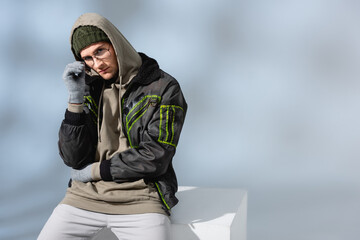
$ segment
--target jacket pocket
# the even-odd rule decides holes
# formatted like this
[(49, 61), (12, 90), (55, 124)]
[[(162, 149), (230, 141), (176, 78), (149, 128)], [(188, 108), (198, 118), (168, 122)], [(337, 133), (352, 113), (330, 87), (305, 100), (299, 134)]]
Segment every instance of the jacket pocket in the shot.
[(158, 141), (162, 143), (170, 145), (176, 147), (178, 143), (182, 126), (182, 122), (184, 121), (185, 114), (183, 108), (179, 106), (173, 105), (161, 105), (160, 108), (160, 113), (159, 134)]

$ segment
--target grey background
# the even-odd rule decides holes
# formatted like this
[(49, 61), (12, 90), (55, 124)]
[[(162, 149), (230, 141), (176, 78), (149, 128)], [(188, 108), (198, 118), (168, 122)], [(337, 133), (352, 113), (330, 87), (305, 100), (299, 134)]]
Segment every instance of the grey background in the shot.
[(102, 14), (115, 24), (137, 50), (157, 59), (161, 67), (179, 80), (189, 105), (188, 114), (174, 162), (180, 185), (228, 188), (243, 188), (248, 190), (248, 240), (281, 239), (333, 240), (358, 239), (360, 219), (359, 167), (360, 105), (360, 43), (360, 2), (348, 0), (268, 1), (263, 0), (223, 1), (208, 0), (200, 1), (118, 1), (81, 1), (13, 1), (1, 1), (0, 16), (1, 75), (0, 97), (0, 239), (35, 239), (53, 209), (63, 197), (69, 177), (69, 169), (63, 165), (57, 151), (57, 134), (67, 103), (67, 92), (61, 78), (65, 65), (73, 60), (70, 50), (69, 37), (71, 26), (79, 15), (86, 12), (96, 12)]

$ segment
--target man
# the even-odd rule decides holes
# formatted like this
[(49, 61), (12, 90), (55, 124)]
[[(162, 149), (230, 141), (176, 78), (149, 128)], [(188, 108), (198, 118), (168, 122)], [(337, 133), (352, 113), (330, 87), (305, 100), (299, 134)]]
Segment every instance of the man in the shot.
[(37, 239), (90, 239), (101, 229), (105, 227), (110, 228), (119, 239), (133, 239), (162, 240), (169, 239), (170, 221), (168, 217), (170, 210), (178, 201), (175, 196), (177, 189), (177, 182), (172, 163), (187, 109), (187, 105), (177, 81), (159, 68), (155, 60), (135, 50), (113, 24), (103, 17), (94, 13), (88, 13), (79, 17), (72, 28), (70, 40), (72, 51), (77, 61), (66, 66), (63, 77), (69, 92), (69, 104), (59, 131), (59, 152), (66, 165), (71, 167), (71, 180), (65, 197), (55, 209)]

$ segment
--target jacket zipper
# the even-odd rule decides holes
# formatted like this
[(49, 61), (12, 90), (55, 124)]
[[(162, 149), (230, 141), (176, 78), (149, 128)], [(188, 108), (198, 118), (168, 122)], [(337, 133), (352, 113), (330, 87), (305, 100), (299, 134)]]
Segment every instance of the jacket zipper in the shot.
[(157, 182), (154, 182), (158, 192), (163, 203), (167, 209), (168, 210), (170, 210), (170, 208), (166, 202), (163, 195)]

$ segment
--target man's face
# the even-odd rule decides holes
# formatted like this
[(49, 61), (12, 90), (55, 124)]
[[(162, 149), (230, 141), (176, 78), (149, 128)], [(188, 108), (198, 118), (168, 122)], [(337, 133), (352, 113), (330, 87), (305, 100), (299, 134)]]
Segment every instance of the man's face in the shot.
[(108, 80), (113, 78), (118, 72), (118, 67), (116, 55), (114, 50), (112, 44), (105, 42), (99, 42), (90, 45), (80, 51), (80, 55), (87, 65), (99, 74), (103, 79)]

